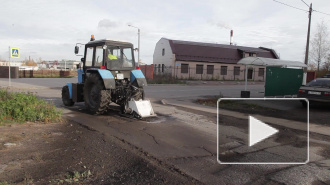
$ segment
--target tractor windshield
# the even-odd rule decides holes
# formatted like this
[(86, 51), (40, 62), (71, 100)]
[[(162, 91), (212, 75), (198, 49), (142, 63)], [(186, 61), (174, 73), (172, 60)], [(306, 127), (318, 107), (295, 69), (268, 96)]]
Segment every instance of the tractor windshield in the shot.
[(133, 53), (132, 48), (126, 47), (128, 48), (116, 46), (108, 46), (107, 49), (107, 68), (110, 70), (121, 70), (130, 69), (134, 67)]

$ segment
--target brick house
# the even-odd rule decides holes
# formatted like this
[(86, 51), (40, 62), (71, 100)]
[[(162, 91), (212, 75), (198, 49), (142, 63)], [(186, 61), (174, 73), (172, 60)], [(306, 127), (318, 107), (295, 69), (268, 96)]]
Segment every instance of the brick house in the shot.
[[(209, 79), (226, 80), (244, 80), (245, 76), (245, 66), (236, 63), (241, 59), (250, 56), (280, 59), (274, 50), (262, 47), (257, 48), (241, 46), (218, 44), (195, 42), (177, 40), (173, 40), (162, 38), (157, 42), (153, 56), (154, 74), (168, 74), (180, 79), (201, 79), (205, 80)], [(263, 81), (265, 77), (265, 68), (258, 66), (250, 66), (248, 69), (248, 80)]]

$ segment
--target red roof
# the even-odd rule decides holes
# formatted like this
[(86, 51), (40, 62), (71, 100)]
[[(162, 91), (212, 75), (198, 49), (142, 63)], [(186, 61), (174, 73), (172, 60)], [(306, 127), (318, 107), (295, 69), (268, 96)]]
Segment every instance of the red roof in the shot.
[(195, 42), (175, 40), (169, 40), (170, 45), (172, 49), (172, 52), (176, 55), (176, 60), (181, 61), (195, 61), (206, 62), (229, 63), (236, 63), (243, 58), (243, 53), (255, 53), (258, 57), (271, 58), (277, 59), (279, 58), (275, 51), (271, 49), (261, 47), (257, 48), (240, 46), (231, 45), (217, 44), (207, 43)]

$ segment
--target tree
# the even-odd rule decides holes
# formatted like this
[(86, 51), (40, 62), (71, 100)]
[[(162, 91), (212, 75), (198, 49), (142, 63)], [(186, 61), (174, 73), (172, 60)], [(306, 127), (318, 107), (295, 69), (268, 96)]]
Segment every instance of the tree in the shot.
[(317, 67), (315, 63), (308, 63), (308, 70), (311, 71), (316, 71), (317, 69)]
[(34, 62), (33, 58), (32, 60), (26, 59), (24, 61), (25, 66), (37, 66), (37, 64), (38, 63)]
[(326, 58), (330, 50), (329, 34), (328, 29), (324, 21), (321, 22), (317, 24), (317, 29), (312, 41), (311, 42), (311, 47), (310, 56), (311, 56), (310, 60), (315, 63), (317, 64), (317, 70), (320, 71), (320, 65), (321, 67), (323, 62)]
[(324, 61), (323, 69), (327, 72), (329, 72), (330, 70), (330, 54), (329, 54), (325, 62)]

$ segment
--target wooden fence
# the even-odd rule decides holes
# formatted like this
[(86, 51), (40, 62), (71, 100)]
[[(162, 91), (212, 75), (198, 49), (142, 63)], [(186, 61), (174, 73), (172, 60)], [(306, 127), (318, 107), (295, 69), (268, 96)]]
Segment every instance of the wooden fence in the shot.
[(20, 71), (19, 72), (19, 78), (53, 78), (62, 77), (77, 76), (77, 71), (67, 71), (49, 70), (22, 70)]

